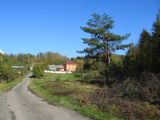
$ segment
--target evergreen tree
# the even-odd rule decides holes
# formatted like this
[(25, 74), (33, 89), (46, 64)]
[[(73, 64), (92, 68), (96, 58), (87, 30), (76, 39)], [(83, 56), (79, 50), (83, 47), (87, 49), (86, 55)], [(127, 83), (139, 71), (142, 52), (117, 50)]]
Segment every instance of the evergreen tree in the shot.
[(123, 61), (124, 69), (126, 76), (127, 77), (138, 76), (139, 71), (140, 69), (137, 62), (138, 60), (138, 50), (132, 43), (128, 51), (128, 52), (125, 57)]
[(106, 80), (106, 84), (110, 85), (108, 78), (108, 67), (110, 62), (110, 58), (111, 54), (117, 50), (122, 49), (124, 49), (129, 46), (127, 45), (123, 45), (121, 44), (123, 40), (128, 38), (129, 36), (129, 34), (123, 35), (118, 35), (111, 32), (111, 30), (113, 27), (113, 21), (110, 16), (109, 16), (105, 14), (101, 15), (95, 14), (93, 14), (91, 19), (89, 19), (87, 23), (87, 27), (81, 27), (81, 29), (85, 32), (90, 34), (92, 36), (89, 38), (84, 38), (82, 39), (84, 43), (88, 45), (88, 47), (81, 51), (79, 52), (81, 53), (85, 53), (87, 57), (91, 58), (95, 58), (99, 61), (101, 60), (105, 63), (106, 67), (106, 73), (105, 71)]
[(151, 41), (151, 37), (150, 33), (146, 30), (143, 30), (140, 36), (140, 38), (138, 46), (138, 61), (137, 61), (140, 67), (139, 68), (141, 72), (146, 71), (150, 71), (151, 69), (152, 56), (151, 55), (151, 45), (152, 47)]
[(157, 18), (153, 25), (152, 40), (152, 56), (153, 60), (152, 67), (153, 65), (152, 70), (154, 72), (160, 72), (160, 10), (157, 15)]

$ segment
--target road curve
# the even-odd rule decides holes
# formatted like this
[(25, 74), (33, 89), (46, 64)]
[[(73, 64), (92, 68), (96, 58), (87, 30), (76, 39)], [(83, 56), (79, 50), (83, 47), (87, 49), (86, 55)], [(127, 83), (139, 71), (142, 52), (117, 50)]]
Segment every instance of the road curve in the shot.
[[(33, 94), (28, 90), (28, 86), (30, 82), (30, 80), (29, 76), (26, 76), (22, 83), (21, 83), (15, 87), (5, 95), (5, 97), (7, 101), (9, 109), (5, 111), (9, 112), (11, 118), (6, 118), (1, 120), (88, 120), (90, 120), (89, 119), (82, 116), (76, 112), (68, 109), (56, 106), (50, 105), (42, 99)], [(0, 116), (0, 120), (2, 119), (1, 118)]]

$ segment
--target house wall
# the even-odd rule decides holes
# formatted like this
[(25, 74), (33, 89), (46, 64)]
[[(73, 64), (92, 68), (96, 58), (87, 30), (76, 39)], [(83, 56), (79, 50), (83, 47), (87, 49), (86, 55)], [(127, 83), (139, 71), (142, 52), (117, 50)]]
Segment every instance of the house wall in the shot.
[(49, 66), (48, 70), (57, 71), (64, 71), (64, 66), (62, 65), (49, 65)]
[(76, 71), (76, 64), (66, 64), (65, 67), (66, 71), (71, 71), (72, 72)]

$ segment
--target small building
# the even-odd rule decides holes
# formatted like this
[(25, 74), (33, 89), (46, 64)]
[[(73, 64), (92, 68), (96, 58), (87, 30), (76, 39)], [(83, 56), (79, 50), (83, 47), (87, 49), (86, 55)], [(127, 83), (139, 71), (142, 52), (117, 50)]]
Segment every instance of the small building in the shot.
[(49, 68), (47, 68), (51, 71), (64, 71), (64, 66), (62, 65), (49, 65)]
[(24, 66), (18, 66), (14, 65), (16, 66), (10, 66), (14, 69), (24, 69)]
[(68, 60), (64, 65), (64, 67), (65, 71), (72, 72), (76, 71), (76, 66), (77, 68), (76, 63), (72, 62), (74, 61)]
[(20, 75), (22, 72), (25, 68), (25, 67), (21, 65), (22, 66), (14, 65), (12, 66), (11, 66), (13, 70), (16, 70)]

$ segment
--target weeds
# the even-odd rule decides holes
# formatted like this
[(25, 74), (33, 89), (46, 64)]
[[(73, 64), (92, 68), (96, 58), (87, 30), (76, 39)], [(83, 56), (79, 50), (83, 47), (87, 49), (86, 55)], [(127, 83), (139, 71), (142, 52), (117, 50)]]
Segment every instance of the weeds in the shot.
[[(63, 106), (79, 111), (80, 113), (85, 115), (93, 119), (98, 120), (110, 120), (114, 119), (135, 120), (158, 120), (160, 117), (160, 107), (156, 105), (150, 104), (151, 103), (146, 101), (150, 98), (152, 94), (148, 90), (146, 86), (150, 84), (143, 81), (144, 85), (143, 86), (139, 84), (133, 80), (128, 80), (130, 81), (123, 83), (125, 84), (119, 83), (117, 83), (113, 85), (109, 88), (103, 89), (103, 86), (99, 85), (99, 82), (94, 83), (90, 81), (86, 81), (66, 80), (62, 79), (56, 80), (56, 78), (51, 80), (51, 76), (45, 76), (45, 80), (34, 79), (30, 87), (35, 93), (40, 95), (40, 96), (45, 98), (48, 101), (52, 103), (57, 103)], [(154, 86), (157, 88), (158, 91), (158, 87)]]

